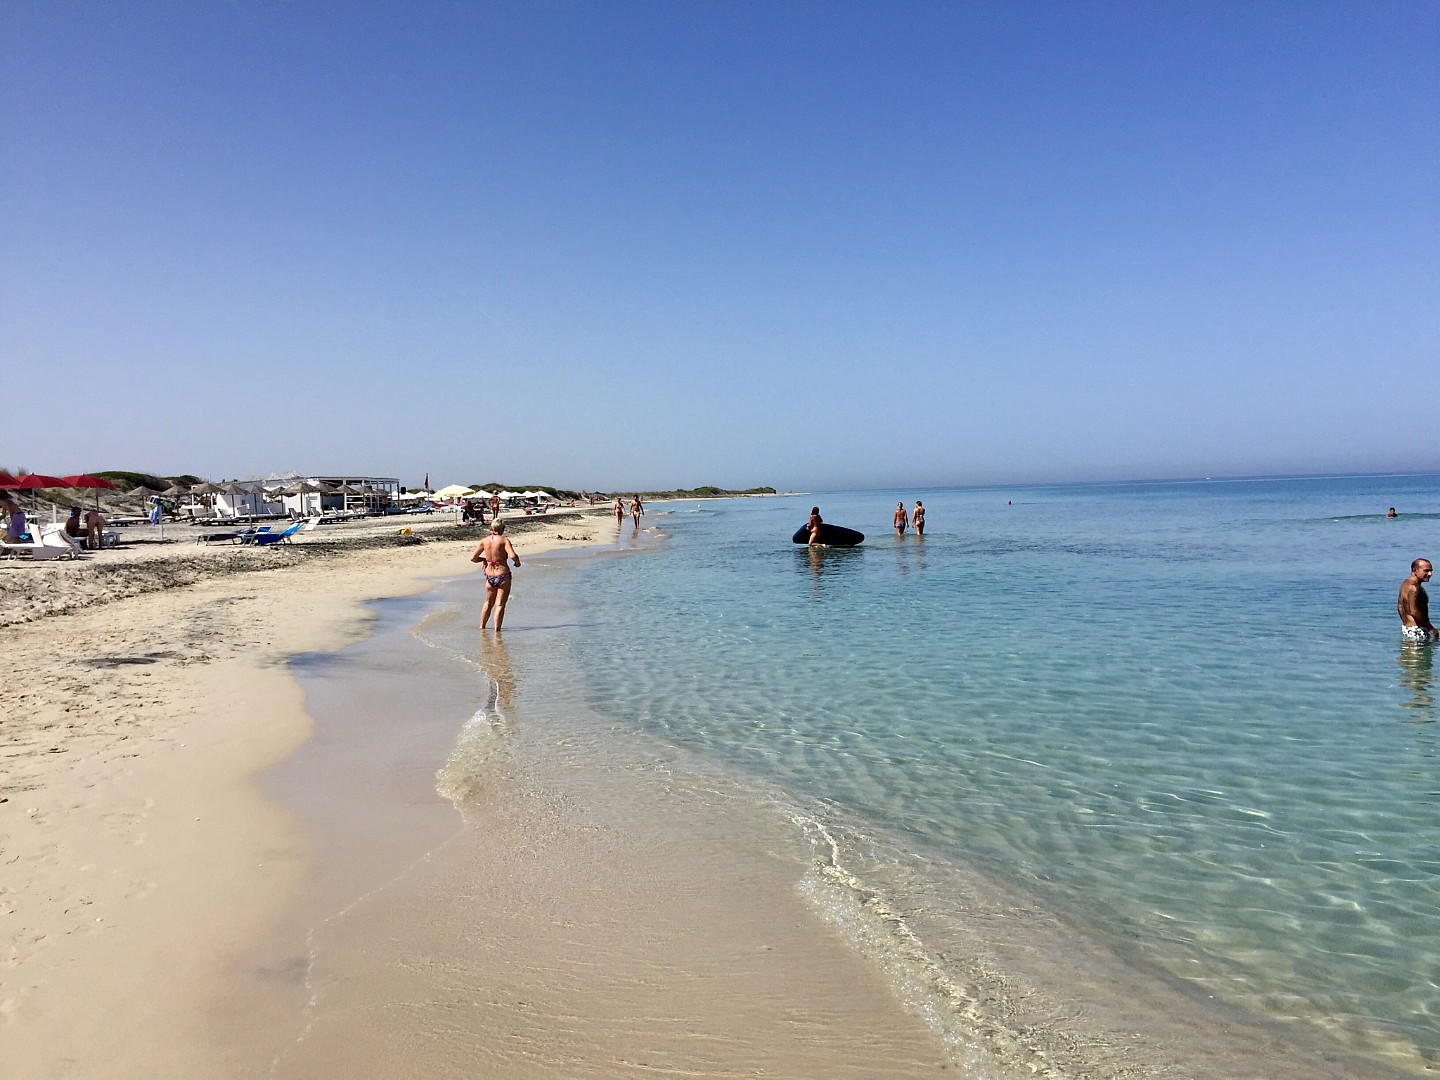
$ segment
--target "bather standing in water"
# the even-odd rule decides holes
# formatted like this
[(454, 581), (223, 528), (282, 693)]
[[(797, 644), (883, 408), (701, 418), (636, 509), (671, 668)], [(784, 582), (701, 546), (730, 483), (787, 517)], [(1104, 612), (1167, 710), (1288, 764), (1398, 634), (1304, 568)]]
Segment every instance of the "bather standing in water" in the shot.
[(923, 535), (925, 523), (925, 510), (921, 501), (917, 499), (911, 517), (911, 519), (917, 535)]
[(1431, 561), (1418, 557), (1411, 565), (1411, 575), (1401, 584), (1397, 600), (1397, 611), (1402, 624), (1402, 634), (1406, 640), (1418, 642), (1430, 642), (1440, 637), (1440, 633), (1431, 623), (1428, 616), (1428, 596), (1423, 583), (1431, 579), (1433, 571)]
[(480, 627), (485, 628), (493, 609), (495, 616), (495, 630), (501, 631), (506, 608), (512, 585), (512, 574), (507, 562), (512, 561), (516, 568), (522, 566), (521, 561), (511, 541), (504, 536), (505, 521), (492, 521), (491, 532), (475, 549), (471, 557), (472, 562), (484, 562), (486, 590), (481, 616)]
[(903, 535), (906, 530), (908, 523), (908, 519), (906, 511), (902, 502), (898, 503), (893, 518), (893, 523), (897, 536)]
[(808, 546), (822, 546), (819, 539), (823, 520), (820, 514), (818, 506), (813, 506), (810, 515), (808, 524), (809, 532)]

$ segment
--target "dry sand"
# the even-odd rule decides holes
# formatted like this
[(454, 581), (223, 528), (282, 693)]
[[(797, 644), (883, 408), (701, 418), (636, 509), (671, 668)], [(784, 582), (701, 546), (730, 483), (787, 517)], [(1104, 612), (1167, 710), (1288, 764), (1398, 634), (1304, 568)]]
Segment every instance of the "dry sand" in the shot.
[[(336, 649), (366, 632), (365, 599), (422, 590), (430, 577), (463, 572), (481, 529), (457, 529), (450, 520), (389, 519), (381, 523), (322, 527), (296, 544), (261, 549), (196, 546), (184, 530), (166, 530), (179, 540), (95, 553), (73, 563), (0, 563), (0, 644), (7, 662), (0, 768), (0, 918), (6, 944), (0, 970), (0, 1077), (207, 1076), (190, 1003), (207, 990), (228, 951), (259, 933), (303, 872), (305, 845), (284, 814), (258, 797), (247, 778), (297, 747), (310, 730), (299, 689), (282, 662), (295, 652)], [(511, 533), (522, 556), (614, 534), (607, 521), (564, 514), (518, 522)], [(401, 543), (405, 526), (426, 540)]]

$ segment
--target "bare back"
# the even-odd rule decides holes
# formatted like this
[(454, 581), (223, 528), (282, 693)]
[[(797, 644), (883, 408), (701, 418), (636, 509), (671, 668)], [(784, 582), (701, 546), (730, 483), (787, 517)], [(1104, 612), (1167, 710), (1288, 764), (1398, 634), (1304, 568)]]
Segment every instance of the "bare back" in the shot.
[(1403, 626), (1415, 626), (1427, 628), (1431, 625), (1428, 616), (1428, 595), (1422, 584), (1413, 575), (1401, 584), (1397, 601), (1397, 612)]
[(519, 564), (515, 549), (508, 537), (497, 534), (491, 534), (481, 541), (479, 548), (487, 567), (503, 568), (509, 559), (514, 559)]

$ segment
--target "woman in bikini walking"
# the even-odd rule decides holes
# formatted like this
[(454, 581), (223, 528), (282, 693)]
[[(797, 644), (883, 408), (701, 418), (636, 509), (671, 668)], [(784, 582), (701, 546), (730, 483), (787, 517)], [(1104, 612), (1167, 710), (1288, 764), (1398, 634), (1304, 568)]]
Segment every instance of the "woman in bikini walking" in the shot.
[(485, 629), (493, 608), (495, 616), (495, 630), (501, 630), (512, 583), (512, 575), (508, 562), (512, 561), (515, 567), (521, 567), (521, 561), (511, 541), (504, 536), (505, 521), (494, 521), (491, 525), (491, 534), (481, 541), (470, 557), (472, 562), (483, 562), (486, 582), (486, 592), (482, 609), (480, 627)]

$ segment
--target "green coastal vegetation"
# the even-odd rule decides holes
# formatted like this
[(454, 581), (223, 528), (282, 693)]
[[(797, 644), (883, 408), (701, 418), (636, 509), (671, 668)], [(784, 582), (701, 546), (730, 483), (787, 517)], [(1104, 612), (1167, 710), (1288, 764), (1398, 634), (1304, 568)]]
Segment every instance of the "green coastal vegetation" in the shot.
[(118, 488), (128, 491), (142, 485), (157, 492), (163, 491), (175, 485), (186, 486), (194, 486), (203, 482), (202, 478), (191, 474), (163, 477), (139, 472), (119, 470), (108, 470), (90, 474), (112, 481)]

